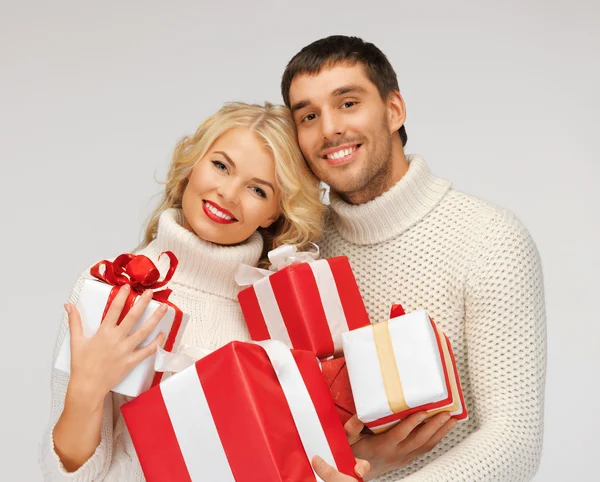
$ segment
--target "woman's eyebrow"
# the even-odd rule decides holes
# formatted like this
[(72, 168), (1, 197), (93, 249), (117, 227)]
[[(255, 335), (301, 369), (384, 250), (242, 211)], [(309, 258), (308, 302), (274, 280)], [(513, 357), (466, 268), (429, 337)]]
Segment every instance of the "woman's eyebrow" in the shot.
[(220, 154), (225, 157), (230, 164), (235, 168), (236, 166), (235, 162), (228, 156), (226, 152), (222, 151), (216, 151), (213, 153)]
[(271, 188), (272, 191), (275, 192), (275, 190), (273, 186), (270, 182), (255, 177), (250, 180), (252, 181), (259, 184), (265, 185)]

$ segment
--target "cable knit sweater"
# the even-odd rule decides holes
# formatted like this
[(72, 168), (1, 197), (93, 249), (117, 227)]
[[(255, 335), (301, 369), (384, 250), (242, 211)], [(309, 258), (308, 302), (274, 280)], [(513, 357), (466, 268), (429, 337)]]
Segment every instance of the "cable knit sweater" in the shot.
[(546, 360), (546, 336), (543, 286), (539, 255), (531, 237), (519, 221), (508, 212), (451, 189), (450, 183), (431, 175), (422, 157), (409, 156), (409, 170), (395, 186), (379, 197), (363, 205), (349, 205), (332, 192), (322, 250), (325, 257), (344, 255), (349, 257), (372, 321), (386, 320), (391, 303), (401, 302), (407, 311), (425, 309), (451, 339), (471, 420), (457, 426), (427, 455), (417, 458), (411, 465), (379, 477), (379, 481), (452, 481), (503, 482), (529, 480), (537, 470), (542, 446), (544, 393)]
[[(257, 232), (243, 244), (229, 247), (219, 246), (204, 241), (182, 227), (183, 219), (181, 210), (169, 209), (161, 215), (156, 240), (140, 251), (156, 263), (159, 253), (168, 250), (173, 251), (179, 260), (179, 265), (169, 285), (173, 292), (170, 298), (182, 311), (191, 315), (181, 343), (212, 349), (217, 348), (233, 340), (249, 340), (249, 335), (237, 299), (239, 289), (234, 280), (234, 273), (240, 263), (257, 265), (262, 249), (262, 237)], [(119, 409), (121, 405), (132, 398), (110, 392), (105, 400), (100, 443), (92, 457), (74, 473), (66, 472), (54, 450), (52, 435), (52, 430), (62, 412), (69, 376), (53, 369), (52, 378), (52, 401), (51, 422), (40, 444), (39, 458), (45, 480), (56, 481), (81, 481), (132, 482), (145, 480), (130, 437)], [(55, 358), (68, 328), (66, 315), (62, 322), (55, 349)], [(76, 282), (69, 302), (76, 303), (85, 274)], [(166, 269), (166, 260), (162, 259), (156, 264), (164, 275)]]

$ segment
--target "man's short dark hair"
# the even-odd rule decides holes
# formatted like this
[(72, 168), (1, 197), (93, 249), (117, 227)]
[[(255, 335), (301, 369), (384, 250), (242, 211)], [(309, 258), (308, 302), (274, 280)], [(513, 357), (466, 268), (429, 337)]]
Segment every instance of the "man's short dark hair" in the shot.
[[(330, 67), (337, 64), (345, 64), (354, 65), (360, 62), (364, 67), (367, 77), (377, 88), (381, 97), (385, 102), (390, 91), (399, 91), (397, 76), (386, 56), (373, 44), (356, 37), (336, 35), (318, 40), (305, 47), (290, 60), (283, 74), (281, 85), (282, 95), (286, 106), (290, 107), (290, 100), (289, 95), (291, 83), (296, 76), (304, 74), (314, 75), (319, 73), (323, 67)], [(398, 131), (404, 147), (407, 141), (406, 128), (402, 125)]]

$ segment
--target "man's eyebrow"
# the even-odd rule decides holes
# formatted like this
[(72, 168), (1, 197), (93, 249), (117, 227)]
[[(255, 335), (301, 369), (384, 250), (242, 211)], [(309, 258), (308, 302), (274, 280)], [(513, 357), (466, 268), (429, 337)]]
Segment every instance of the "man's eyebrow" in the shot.
[[(367, 92), (365, 88), (361, 86), (357, 85), (348, 85), (346, 86), (342, 86), (333, 90), (330, 95), (330, 97), (336, 97), (344, 95), (350, 93), (365, 93)], [(291, 108), (292, 113), (311, 105), (311, 102), (307, 100), (302, 100), (292, 105)]]
[(290, 109), (292, 112), (293, 113), (310, 105), (311, 104), (310, 101), (306, 100), (302, 100), (292, 105)]
[(350, 93), (366, 93), (366, 89), (358, 85), (348, 85), (346, 86), (342, 86), (332, 91), (331, 96), (331, 97), (335, 97), (344, 95)]
[(230, 164), (235, 168), (236, 166), (234, 161), (228, 156), (226, 152), (222, 151), (216, 151), (213, 153), (220, 154), (225, 157)]

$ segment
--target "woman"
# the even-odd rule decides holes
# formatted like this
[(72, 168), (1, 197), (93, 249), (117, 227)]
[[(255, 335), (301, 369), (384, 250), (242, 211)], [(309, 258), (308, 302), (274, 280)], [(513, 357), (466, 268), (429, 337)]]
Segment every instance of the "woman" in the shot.
[[(265, 254), (271, 249), (285, 243), (301, 245), (317, 239), (321, 230), (323, 209), (318, 182), (306, 167), (296, 142), (294, 126), (289, 110), (282, 106), (233, 103), (225, 106), (201, 125), (193, 136), (183, 138), (175, 149), (162, 200), (150, 219), (144, 241), (137, 252), (155, 260), (162, 251), (173, 251), (180, 262), (169, 286), (173, 291), (170, 300), (191, 317), (181, 343), (213, 349), (234, 340), (249, 340), (249, 335), (237, 301), (238, 288), (234, 280), (234, 272), (241, 263), (253, 265), (266, 264)], [(84, 279), (82, 275), (74, 286), (61, 327), (55, 351), (56, 355), (68, 328), (71, 336), (71, 376), (54, 370), (52, 378), (53, 405), (50, 425), (40, 445), (40, 464), (47, 480), (67, 480), (143, 481), (144, 477), (119, 409), (129, 398), (110, 391), (133, 367), (152, 354), (163, 341), (162, 333), (145, 348), (135, 349), (165, 313), (160, 308), (135, 334), (128, 331), (150, 301), (151, 295), (142, 296), (119, 326), (117, 321), (127, 295), (128, 287), (121, 288), (97, 333), (90, 338), (83, 337), (80, 318), (75, 306)]]

